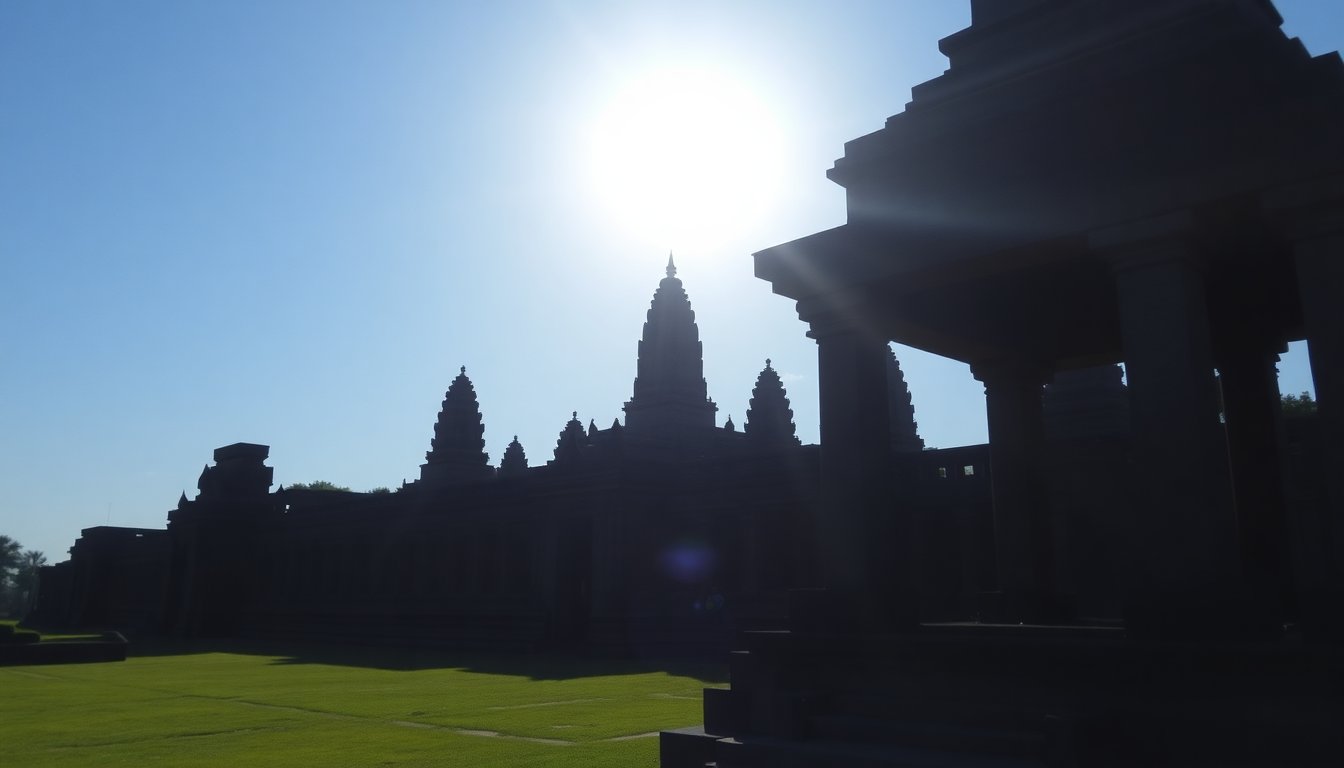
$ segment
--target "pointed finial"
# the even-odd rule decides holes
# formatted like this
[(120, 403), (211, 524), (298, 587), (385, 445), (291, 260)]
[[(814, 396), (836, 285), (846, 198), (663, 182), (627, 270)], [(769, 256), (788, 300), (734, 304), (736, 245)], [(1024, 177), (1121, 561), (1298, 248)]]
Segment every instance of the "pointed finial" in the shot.
[(460, 375), (465, 375), (465, 367), (464, 365), (460, 367)]
[(572, 420), (577, 420), (577, 411), (573, 411), (572, 414)]
[(676, 268), (673, 259), (673, 255), (671, 251), (669, 251), (669, 258), (666, 270), (667, 277), (671, 278), (676, 276)]
[(767, 358), (765, 362), (766, 362), (766, 366), (768, 369), (771, 365), (771, 359)]
[(518, 441), (518, 436), (515, 434), (513, 437), (513, 441), (516, 442)]

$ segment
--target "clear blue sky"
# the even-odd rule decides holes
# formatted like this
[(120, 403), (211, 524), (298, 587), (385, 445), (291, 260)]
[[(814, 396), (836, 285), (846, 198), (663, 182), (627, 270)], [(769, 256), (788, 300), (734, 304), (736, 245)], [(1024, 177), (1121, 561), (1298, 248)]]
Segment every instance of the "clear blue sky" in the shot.
[[(218, 446), (240, 441), (268, 443), (278, 484), (325, 479), (360, 490), (417, 477), (442, 395), (462, 364), (480, 395), (492, 463), (517, 433), (535, 465), (547, 460), (571, 411), (607, 427), (630, 395), (640, 324), (671, 248), (699, 318), (711, 397), (740, 425), (755, 377), (768, 356), (784, 376), (804, 441), (817, 440), (815, 352), (789, 302), (752, 277), (751, 252), (843, 222), (843, 192), (823, 177), (847, 140), (880, 128), (909, 99), (909, 88), (944, 70), (936, 42), (970, 21), (966, 0), (667, 2), (92, 2), (6, 0), (0, 11), (0, 531), (59, 562), (83, 527), (105, 524), (157, 527)], [(774, 154), (768, 188), (737, 192), (716, 169), (691, 169), (692, 182), (760, 205), (742, 224), (702, 237), (646, 220), (648, 188), (611, 195), (611, 168), (629, 167), (625, 157), (594, 157), (589, 139), (652, 73), (696, 68), (751, 94), (767, 119), (754, 129)], [(982, 390), (961, 365), (901, 349), (922, 433), (931, 445), (943, 447), (985, 440)], [(1315, 54), (1344, 47), (1344, 4), (1331, 0), (1280, 0), (1287, 27)], [(1285, 392), (1310, 388), (1302, 353), (1284, 363)], [(671, 187), (672, 198), (700, 195)]]

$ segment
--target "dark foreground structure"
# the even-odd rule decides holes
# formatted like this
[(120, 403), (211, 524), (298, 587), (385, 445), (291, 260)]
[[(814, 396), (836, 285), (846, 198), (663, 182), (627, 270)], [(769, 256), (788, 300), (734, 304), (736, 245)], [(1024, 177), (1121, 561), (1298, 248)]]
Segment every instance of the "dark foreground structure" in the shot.
[[(793, 300), (818, 345), (821, 392), (821, 513), (816, 519), (820, 589), (794, 592), (788, 630), (746, 633), (731, 660), (732, 689), (705, 691), (705, 728), (662, 736), (664, 766), (1167, 765), (1344, 765), (1344, 517), (1344, 68), (1337, 53), (1314, 58), (1280, 31), (1281, 20), (1269, 0), (972, 0), (973, 25), (940, 42), (951, 68), (914, 89), (913, 100), (881, 130), (850, 142), (828, 176), (848, 191), (845, 225), (756, 253), (756, 274)], [(868, 417), (886, 403), (885, 353), (892, 340), (967, 362), (987, 389), (997, 590), (981, 596), (981, 623), (921, 623), (918, 536), (906, 495), (888, 471), (887, 434)], [(1082, 625), (1059, 576), (1080, 554), (1057, 535), (1058, 502), (1041, 387), (1068, 370), (1124, 362), (1132, 439), (1123, 509), (1108, 521), (1115, 545), (1100, 558), (1118, 590), (1121, 624)], [(1304, 494), (1290, 482), (1274, 364), (1287, 341), (1307, 340), (1319, 404), (1319, 490)]]

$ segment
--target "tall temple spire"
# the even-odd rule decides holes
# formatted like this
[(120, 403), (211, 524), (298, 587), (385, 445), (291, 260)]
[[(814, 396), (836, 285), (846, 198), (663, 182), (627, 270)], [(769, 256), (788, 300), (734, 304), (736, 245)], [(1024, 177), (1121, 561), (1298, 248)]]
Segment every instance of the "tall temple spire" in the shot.
[(747, 438), (758, 444), (795, 445), (800, 443), (795, 433), (795, 426), (789, 400), (780, 378), (767, 358), (765, 367), (759, 375), (749, 403), (744, 429)]
[(482, 479), (490, 476), (491, 470), (488, 464), (488, 455), (484, 452), (483, 423), (474, 388), (463, 367), (446, 392), (435, 426), (430, 450), (426, 455), (426, 463), (421, 466), (421, 480), (429, 484), (460, 482)]
[(916, 453), (924, 450), (924, 441), (918, 434), (912, 401), (903, 373), (893, 351), (888, 346), (887, 376), (888, 398), (888, 414), (890, 434), (890, 443), (892, 454)]
[(690, 430), (714, 428), (717, 406), (707, 397), (707, 386), (703, 376), (703, 353), (693, 310), (681, 280), (677, 278), (673, 257), (669, 254), (666, 276), (661, 280), (652, 300), (638, 348), (637, 372), (632, 399), (625, 404), (626, 426), (630, 434), (668, 437)]

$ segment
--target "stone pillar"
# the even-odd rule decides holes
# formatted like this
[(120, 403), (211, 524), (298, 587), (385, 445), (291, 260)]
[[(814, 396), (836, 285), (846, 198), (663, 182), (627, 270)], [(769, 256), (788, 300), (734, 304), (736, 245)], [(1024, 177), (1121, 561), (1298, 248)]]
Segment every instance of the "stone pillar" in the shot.
[(1014, 360), (973, 365), (972, 372), (985, 385), (993, 500), (995, 544), (1002, 615), (985, 617), (1012, 622), (1037, 623), (1056, 618), (1053, 582), (1052, 519), (1046, 489), (1045, 466), (1045, 443), (1042, 407), (1043, 367)]
[(1298, 287), (1316, 396), (1321, 452), (1320, 465), (1324, 480), (1326, 505), (1310, 531), (1303, 531), (1308, 536), (1323, 537), (1316, 549), (1321, 555), (1313, 570), (1316, 583), (1307, 585), (1311, 613), (1310, 624), (1336, 638), (1344, 638), (1344, 305), (1344, 226), (1332, 233), (1300, 240), (1293, 246), (1298, 278)]
[(1304, 622), (1310, 631), (1344, 639), (1344, 544), (1344, 306), (1340, 305), (1344, 290), (1344, 176), (1335, 175), (1267, 192), (1262, 201), (1283, 227), (1297, 279), (1297, 291), (1316, 395), (1322, 482), (1325, 498), (1321, 508), (1295, 509), (1293, 539), (1311, 544), (1303, 549), (1302, 561), (1296, 563), (1299, 595)]
[(1292, 597), (1283, 468), (1281, 406), (1276, 365), (1279, 355), (1269, 345), (1255, 342), (1254, 336), (1231, 341), (1218, 360), (1229, 460), (1240, 539), (1240, 555), (1248, 589), (1265, 617), (1279, 623), (1290, 616)]
[(1127, 545), (1131, 565), (1126, 592), (1126, 618), (1134, 631), (1160, 636), (1176, 636), (1198, 632), (1219, 632), (1238, 620), (1234, 597), (1240, 590), (1237, 524), (1231, 494), (1226, 442), (1220, 422), (1210, 330), (1203, 275), (1192, 252), (1181, 236), (1189, 220), (1175, 216), (1093, 235), (1093, 245), (1107, 254), (1114, 268), (1122, 345), (1131, 406), (1137, 504), (1133, 512)]
[(908, 607), (908, 571), (911, 566), (910, 535), (900, 524), (905, 518), (896, 514), (890, 480), (888, 409), (886, 374), (888, 351), (886, 339), (849, 329), (813, 332), (818, 341), (822, 490), (822, 511), (815, 537), (822, 585), (833, 593), (829, 599), (845, 595), (858, 598), (862, 604), (876, 604), (903, 614)]
[(1336, 510), (1344, 509), (1344, 442), (1339, 438), (1344, 438), (1344, 306), (1340, 303), (1344, 296), (1344, 222), (1340, 229), (1328, 234), (1298, 240), (1293, 247), (1298, 279), (1298, 287), (1322, 432), (1327, 474), (1331, 479), (1331, 501)]

